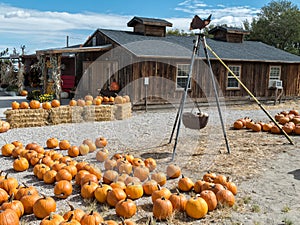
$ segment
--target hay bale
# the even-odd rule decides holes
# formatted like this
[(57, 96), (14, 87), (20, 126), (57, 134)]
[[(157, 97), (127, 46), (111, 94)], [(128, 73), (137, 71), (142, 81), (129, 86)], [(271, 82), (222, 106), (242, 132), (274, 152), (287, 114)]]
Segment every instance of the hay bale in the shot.
[(49, 119), (49, 123), (52, 124), (71, 123), (76, 123), (81, 122), (83, 121), (82, 117), (83, 107), (77, 106), (59, 106), (61, 107), (53, 108), (50, 111)]
[(129, 118), (132, 116), (132, 107), (130, 102), (126, 103), (120, 104), (116, 104), (114, 107), (114, 111), (113, 113), (114, 119), (119, 120), (121, 120)]
[(41, 108), (39, 109), (29, 109), (7, 110), (3, 113), (6, 115), (6, 121), (10, 123), (11, 127), (12, 128), (31, 127), (48, 125), (48, 123), (49, 111)]
[(93, 105), (89, 106), (86, 106), (84, 107), (83, 116), (84, 121), (111, 121), (113, 118), (113, 105)]

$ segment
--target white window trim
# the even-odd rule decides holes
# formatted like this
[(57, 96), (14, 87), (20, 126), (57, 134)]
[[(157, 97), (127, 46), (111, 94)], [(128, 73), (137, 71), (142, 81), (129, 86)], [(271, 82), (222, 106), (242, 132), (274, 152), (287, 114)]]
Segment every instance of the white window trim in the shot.
[[(227, 70), (226, 69), (227, 74), (226, 72), (226, 90), (240, 90), (240, 84), (238, 81), (238, 87), (228, 87), (228, 77), (230, 74), (230, 78), (231, 76), (234, 80), (235, 79), (233, 75), (232, 77), (232, 74)], [(235, 74), (240, 80), (241, 78), (241, 70), (242, 66), (240, 65), (229, 65), (227, 66), (231, 69), (230, 67), (238, 67), (239, 69), (239, 75)]]
[[(190, 68), (190, 64), (186, 63), (178, 63), (176, 66), (176, 83), (175, 81), (176, 88), (175, 86), (176, 91), (181, 91), (185, 89), (183, 88), (178, 87), (178, 86), (177, 82), (178, 78), (186, 78), (187, 80), (189, 71), (187, 71), (187, 75), (185, 76), (178, 76), (178, 66), (181, 65), (188, 65)], [(188, 89), (189, 90), (191, 90), (191, 80), (193, 79), (190, 79), (190, 83)]]
[[(281, 78), (281, 66), (270, 66), (269, 71), (269, 81), (272, 80), (280, 80)], [(274, 79), (272, 78), (271, 80), (271, 72), (272, 68), (276, 69), (275, 68), (277, 69), (278, 67), (279, 71), (279, 77)]]

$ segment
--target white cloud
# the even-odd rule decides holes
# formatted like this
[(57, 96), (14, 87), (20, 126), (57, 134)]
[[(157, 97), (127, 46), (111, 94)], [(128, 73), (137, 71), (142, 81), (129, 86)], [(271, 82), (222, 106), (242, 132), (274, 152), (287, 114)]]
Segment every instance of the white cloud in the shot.
[[(82, 43), (86, 40), (87, 36), (93, 33), (97, 28), (101, 28), (123, 30), (133, 30), (127, 27), (127, 22), (135, 15), (122, 16), (124, 15), (102, 14), (98, 14), (89, 12), (77, 13), (60, 12), (46, 11), (46, 12), (28, 9), (14, 7), (0, 3), (0, 28), (1, 38), (0, 49), (12, 46), (16, 48), (22, 44), (27, 45), (27, 50), (31, 53), (38, 49), (52, 48), (65, 46), (66, 35), (70, 36), (70, 45)], [(173, 23), (173, 28), (187, 31), (192, 18), (195, 14), (205, 18), (212, 13), (212, 24), (226, 24), (240, 27), (242, 22), (246, 19), (250, 20), (259, 11), (248, 7), (234, 7), (228, 8), (224, 6), (218, 6), (215, 8), (197, 0), (187, 0), (178, 4), (175, 10), (187, 13), (186, 18), (163, 18)], [(21, 40), (15, 44), (16, 40)]]

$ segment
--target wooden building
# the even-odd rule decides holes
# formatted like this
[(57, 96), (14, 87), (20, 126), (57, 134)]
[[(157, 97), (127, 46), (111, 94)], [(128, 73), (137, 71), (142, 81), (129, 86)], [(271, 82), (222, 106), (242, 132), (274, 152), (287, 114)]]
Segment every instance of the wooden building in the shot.
[[(76, 68), (76, 96), (81, 97), (87, 94), (97, 95), (100, 89), (107, 89), (114, 78), (121, 86), (120, 94), (128, 94), (135, 103), (144, 100), (146, 93), (149, 101), (169, 102), (180, 98), (187, 79), (195, 36), (180, 36), (166, 35), (166, 28), (172, 26), (170, 22), (160, 19), (135, 17), (126, 24), (134, 30), (129, 31), (102, 29), (97, 29), (81, 47), (72, 49), (63, 48), (59, 49), (37, 51), (38, 55), (52, 56), (66, 52), (71, 52), (75, 54)], [(259, 42), (249, 41), (244, 41), (244, 35), (248, 33), (241, 29), (220, 27), (216, 27), (209, 32), (214, 38), (207, 38), (207, 43), (241, 80), (255, 96), (262, 98), (273, 98), (276, 88), (282, 90), (285, 96), (293, 97), (300, 95), (300, 57)], [(199, 54), (196, 59), (193, 72), (193, 78), (189, 88), (189, 96), (193, 98), (206, 98), (214, 96), (208, 68), (203, 49), (200, 44)], [(210, 53), (210, 58), (214, 74), (219, 86), (220, 93), (229, 98), (247, 98), (247, 93), (220, 62)]]

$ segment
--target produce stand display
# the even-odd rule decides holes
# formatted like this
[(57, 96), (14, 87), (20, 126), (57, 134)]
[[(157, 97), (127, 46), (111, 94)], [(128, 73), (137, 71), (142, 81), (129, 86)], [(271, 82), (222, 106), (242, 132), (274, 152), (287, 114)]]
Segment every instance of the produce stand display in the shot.
[(36, 109), (9, 109), (4, 112), (6, 116), (6, 121), (10, 123), (11, 128), (31, 127), (51, 125), (55, 125), (63, 123), (76, 123), (90, 121), (104, 121), (121, 120), (129, 118), (132, 116), (131, 107), (131, 103), (115, 104), (107, 104), (84, 106), (61, 106), (56, 108), (52, 108), (48, 110), (42, 108)]

